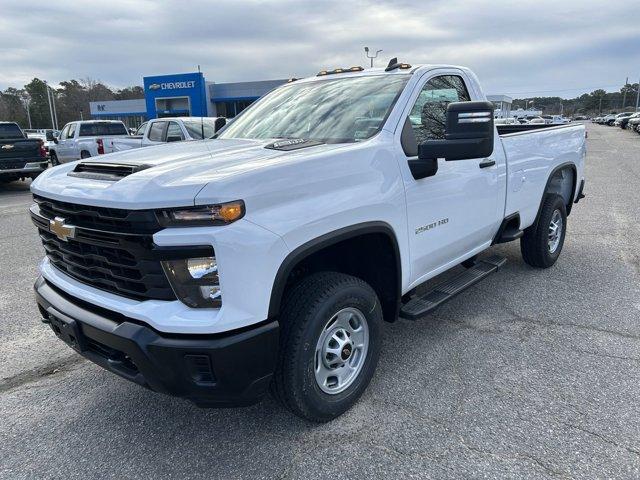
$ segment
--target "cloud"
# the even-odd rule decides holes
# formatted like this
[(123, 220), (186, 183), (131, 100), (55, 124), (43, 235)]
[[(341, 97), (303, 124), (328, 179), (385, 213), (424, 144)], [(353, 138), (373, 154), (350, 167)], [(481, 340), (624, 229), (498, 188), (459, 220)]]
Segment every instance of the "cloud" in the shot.
[(0, 23), (0, 88), (19, 87), (35, 76), (54, 84), (67, 79), (91, 77), (114, 87), (140, 85), (145, 75), (195, 71), (199, 63), (208, 80), (219, 82), (310, 76), (324, 67), (367, 65), (362, 46), (383, 50), (377, 63), (382, 66), (392, 55), (411, 63), (444, 63), (466, 65), (475, 70), (488, 92), (519, 95), (554, 94), (569, 97), (598, 88), (616, 89), (628, 75), (634, 82), (640, 73), (640, 11), (625, 1), (534, 0), (513, 2), (491, 0), (353, 1), (292, 1), (146, 1), (112, 0), (105, 2), (56, 1), (46, 3), (2, 0)]

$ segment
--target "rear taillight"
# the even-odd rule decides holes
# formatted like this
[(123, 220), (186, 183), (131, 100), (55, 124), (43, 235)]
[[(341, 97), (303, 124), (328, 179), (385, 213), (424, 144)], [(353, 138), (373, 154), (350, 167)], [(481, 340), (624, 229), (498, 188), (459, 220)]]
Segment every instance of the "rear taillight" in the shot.
[(45, 158), (46, 158), (47, 154), (47, 152), (45, 148), (44, 143), (41, 139), (40, 141), (39, 148), (39, 156)]
[(97, 150), (98, 154), (104, 154), (104, 146), (103, 141), (102, 139), (98, 139), (96, 140), (97, 144)]

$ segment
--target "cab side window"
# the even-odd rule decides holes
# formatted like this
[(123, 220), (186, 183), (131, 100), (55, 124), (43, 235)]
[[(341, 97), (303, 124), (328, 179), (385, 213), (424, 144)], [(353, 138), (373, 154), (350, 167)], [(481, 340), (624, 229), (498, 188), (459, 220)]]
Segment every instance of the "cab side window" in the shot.
[(63, 140), (67, 138), (67, 134), (70, 127), (70, 125), (66, 125), (61, 132), (59, 136), (60, 139)]
[(147, 122), (145, 122), (136, 130), (135, 135), (140, 135), (140, 136), (144, 135), (144, 132), (146, 128), (147, 124)]
[(167, 130), (166, 141), (176, 141), (176, 139), (184, 140), (184, 136), (180, 127), (178, 123), (174, 122), (169, 122)]
[(71, 139), (74, 138), (77, 124), (73, 123), (69, 125), (69, 129), (67, 133), (67, 138)]
[(167, 123), (168, 122), (161, 121), (157, 122), (152, 122), (148, 136), (150, 141), (154, 141), (161, 142), (165, 141), (165, 135), (164, 135)]
[(446, 108), (449, 103), (454, 102), (471, 101), (470, 96), (462, 78), (456, 75), (442, 75), (430, 79), (424, 86), (420, 93), (416, 102), (409, 115), (409, 120), (418, 145), (428, 140), (445, 139)]

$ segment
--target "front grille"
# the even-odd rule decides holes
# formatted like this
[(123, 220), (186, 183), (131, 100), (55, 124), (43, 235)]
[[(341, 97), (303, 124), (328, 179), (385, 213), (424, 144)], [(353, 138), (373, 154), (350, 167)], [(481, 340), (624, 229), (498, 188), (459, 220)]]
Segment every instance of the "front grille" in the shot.
[(83, 228), (102, 230), (110, 232), (148, 234), (153, 234), (161, 229), (154, 211), (150, 210), (130, 210), (89, 206), (62, 202), (34, 195), (34, 200), (38, 205), (42, 216), (52, 219), (57, 216), (64, 218), (67, 223)]
[[(35, 197), (37, 205), (32, 208), (32, 220), (37, 227), (47, 255), (52, 265), (78, 281), (115, 294), (139, 300), (153, 299), (166, 300), (175, 300), (176, 298), (153, 248), (152, 232), (160, 229), (153, 211), (130, 211), (65, 203), (41, 197)], [(61, 239), (49, 230), (49, 220), (62, 216), (65, 224), (75, 226), (75, 236), (66, 240)], [(108, 228), (103, 230), (95, 228), (97, 226)], [(141, 219), (140, 225), (136, 222)]]

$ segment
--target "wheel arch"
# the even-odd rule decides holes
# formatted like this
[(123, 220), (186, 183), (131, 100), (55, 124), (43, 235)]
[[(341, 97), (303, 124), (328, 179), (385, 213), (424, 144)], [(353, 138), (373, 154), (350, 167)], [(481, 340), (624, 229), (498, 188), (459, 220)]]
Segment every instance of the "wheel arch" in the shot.
[[(376, 281), (372, 282), (368, 275), (360, 275), (348, 268), (341, 268), (336, 270), (359, 277), (371, 284), (381, 301), (385, 320), (392, 321), (396, 319), (400, 306), (402, 276), (400, 252), (396, 236), (392, 227), (385, 222), (375, 221), (348, 226), (328, 233), (307, 242), (290, 252), (281, 264), (275, 276), (271, 292), (268, 314), (269, 318), (274, 318), (279, 315), (284, 294), (298, 268), (302, 267), (324, 253), (337, 254), (341, 247), (352, 246), (359, 242), (376, 237), (386, 239), (390, 248), (390, 264), (382, 265), (383, 270), (393, 277), (384, 283)], [(363, 265), (362, 274), (366, 270)]]
[[(563, 197), (566, 207), (567, 215), (570, 214), (576, 193), (577, 183), (577, 168), (574, 162), (566, 162), (555, 167), (549, 175), (540, 201), (534, 224), (538, 223), (545, 196), (549, 193), (554, 193)], [(571, 172), (570, 178), (563, 176), (565, 171)]]

